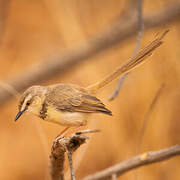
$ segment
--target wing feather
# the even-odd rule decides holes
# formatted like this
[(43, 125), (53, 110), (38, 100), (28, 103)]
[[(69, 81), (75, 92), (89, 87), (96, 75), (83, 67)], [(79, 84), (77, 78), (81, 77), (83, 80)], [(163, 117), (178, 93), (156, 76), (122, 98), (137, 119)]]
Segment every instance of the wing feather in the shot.
[(104, 104), (97, 98), (87, 93), (86, 90), (78, 86), (69, 84), (56, 84), (58, 85), (51, 86), (49, 90), (52, 93), (47, 93), (47, 98), (46, 96), (45, 102), (50, 105), (55, 107), (58, 110), (72, 112), (76, 112), (93, 113), (97, 112), (104, 113), (110, 115), (112, 115), (112, 112), (106, 108)]

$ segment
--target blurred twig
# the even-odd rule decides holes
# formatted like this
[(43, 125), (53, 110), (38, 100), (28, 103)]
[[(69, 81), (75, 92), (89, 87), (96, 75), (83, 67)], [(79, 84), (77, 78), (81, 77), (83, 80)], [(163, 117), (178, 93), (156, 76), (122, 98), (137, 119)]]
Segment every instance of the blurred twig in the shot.
[[(7, 81), (7, 83), (14, 87), (17, 91), (21, 91), (30, 86), (36, 84), (49, 78), (59, 73), (63, 73), (67, 70), (73, 66), (78, 64), (81, 62), (86, 60), (96, 54), (111, 47), (116, 44), (117, 44), (134, 35), (137, 31), (138, 27), (135, 19), (131, 17), (128, 19), (121, 19), (108, 27), (105, 31), (98, 34), (85, 43), (81, 45), (71, 49), (54, 57), (40, 63), (41, 64), (34, 65), (30, 69), (26, 70), (17, 76)], [(144, 24), (146, 29), (156, 27), (162, 26), (164, 24), (171, 23), (180, 19), (180, 3), (176, 1), (176, 3), (156, 12), (144, 17)], [(5, 90), (0, 88), (0, 103), (2, 104), (13, 96)]]
[(89, 137), (83, 135), (87, 133), (91, 133), (100, 132), (97, 130), (86, 130), (84, 131), (78, 132), (74, 134), (69, 137), (64, 137), (58, 136), (54, 141), (51, 151), (50, 159), (51, 163), (51, 176), (52, 180), (64, 180), (64, 170), (65, 152), (69, 153), (68, 154), (68, 156), (71, 172), (71, 180), (75, 180), (74, 169), (73, 170), (72, 159), (72, 155), (81, 145), (85, 143), (87, 138)]
[(152, 103), (151, 103), (147, 112), (145, 115), (143, 122), (143, 123), (139, 136), (139, 142), (137, 148), (137, 153), (140, 153), (141, 148), (142, 144), (146, 129), (147, 129), (147, 125), (150, 118), (150, 114), (151, 115), (154, 108), (159, 98), (162, 93), (162, 91), (165, 86), (165, 84), (163, 83), (158, 90), (155, 95), (152, 101)]
[(109, 101), (115, 100), (114, 99), (118, 96), (120, 89), (121, 89), (125, 79), (129, 73), (130, 72), (126, 73), (119, 78), (117, 85), (115, 89), (111, 95), (110, 94)]
[[(152, 101), (152, 103), (151, 103), (147, 112), (145, 115), (143, 122), (143, 123), (139, 136), (138, 141), (139, 139), (139, 144), (138, 142), (137, 147), (136, 154), (139, 154), (141, 152), (141, 148), (142, 146), (143, 140), (145, 133), (145, 132), (147, 128), (148, 123), (150, 119), (150, 115), (151, 115), (154, 108), (159, 99), (159, 98), (162, 93), (162, 91), (165, 86), (165, 85), (163, 82), (160, 87), (156, 93)], [(138, 170), (135, 175), (135, 179), (137, 180), (138, 178)]]
[[(143, 33), (144, 26), (143, 21), (142, 6), (143, 8), (143, 0), (136, 0), (134, 4), (135, 4), (137, 13), (137, 17), (138, 31), (136, 43), (132, 56), (135, 56), (136, 54), (139, 50), (140, 46)], [(112, 94), (109, 98), (109, 101), (111, 101), (115, 99), (118, 95), (121, 88), (125, 79), (129, 73), (127, 73), (125, 74), (119, 78), (119, 80), (117, 86)]]
[(83, 180), (104, 180), (111, 179), (111, 178), (113, 174), (117, 174), (117, 177), (127, 172), (136, 168), (154, 163), (164, 161), (170, 158), (180, 155), (180, 145), (176, 145), (165, 149), (162, 149), (158, 151), (154, 151), (146, 153), (144, 153), (140, 155), (138, 155), (130, 159), (124, 161), (120, 163), (108, 168), (104, 170), (88, 176), (82, 179)]
[(137, 17), (138, 31), (137, 36), (136, 45), (133, 52), (132, 56), (135, 56), (138, 51), (140, 47), (141, 42), (144, 28), (143, 15), (143, 0), (137, 0)]
[(0, 3), (0, 45), (1, 45), (3, 37), (5, 33), (6, 29), (7, 20), (9, 13), (9, 9), (11, 2), (11, 0), (1, 0)]
[(13, 96), (17, 98), (19, 98), (20, 94), (14, 87), (9, 84), (8, 84), (4, 82), (0, 81), (0, 87), (4, 89)]

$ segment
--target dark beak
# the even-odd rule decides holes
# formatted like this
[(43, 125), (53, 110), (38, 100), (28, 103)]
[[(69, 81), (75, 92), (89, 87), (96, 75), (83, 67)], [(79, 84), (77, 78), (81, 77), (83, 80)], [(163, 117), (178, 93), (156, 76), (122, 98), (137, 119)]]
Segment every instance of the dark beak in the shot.
[(21, 111), (19, 111), (16, 116), (14, 120), (16, 122), (18, 120), (25, 110)]

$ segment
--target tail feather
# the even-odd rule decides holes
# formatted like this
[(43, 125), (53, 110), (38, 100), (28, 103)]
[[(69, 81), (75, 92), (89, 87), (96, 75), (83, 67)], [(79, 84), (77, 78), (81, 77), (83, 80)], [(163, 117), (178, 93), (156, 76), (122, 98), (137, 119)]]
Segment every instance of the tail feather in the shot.
[(155, 39), (140, 51), (136, 56), (131, 58), (128, 62), (121, 66), (116, 70), (112, 73), (103, 79), (103, 80), (92, 85), (87, 87), (87, 90), (92, 94), (96, 94), (98, 90), (102, 88), (109, 83), (123, 74), (128, 72), (130, 71), (139, 65), (145, 62), (146, 59), (151, 55), (153, 51), (163, 43), (162, 39), (163, 39), (166, 34), (167, 34), (169, 30), (165, 30), (160, 36)]

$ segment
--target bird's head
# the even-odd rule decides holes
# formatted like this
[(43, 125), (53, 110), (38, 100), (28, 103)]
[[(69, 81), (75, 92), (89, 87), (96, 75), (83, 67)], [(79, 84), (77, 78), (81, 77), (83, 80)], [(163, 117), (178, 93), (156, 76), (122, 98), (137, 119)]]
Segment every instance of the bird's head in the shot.
[(17, 114), (15, 118), (15, 121), (17, 121), (24, 112), (31, 112), (36, 115), (38, 116), (42, 107), (42, 104), (45, 98), (46, 88), (47, 87), (39, 86), (32, 86), (25, 91), (20, 98), (19, 104), (18, 109), (19, 107), (19, 112)]

